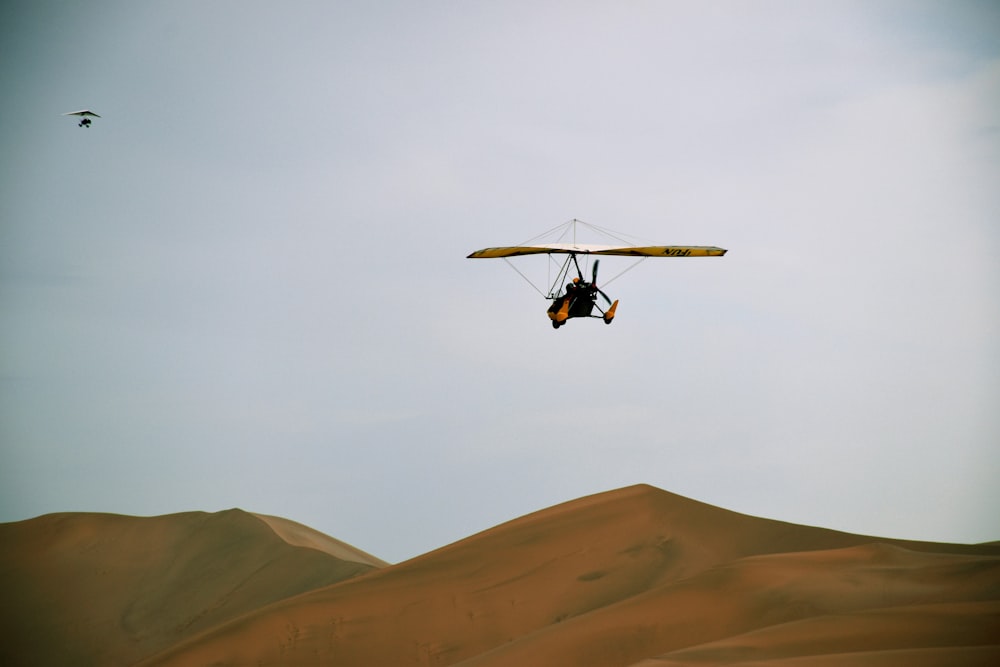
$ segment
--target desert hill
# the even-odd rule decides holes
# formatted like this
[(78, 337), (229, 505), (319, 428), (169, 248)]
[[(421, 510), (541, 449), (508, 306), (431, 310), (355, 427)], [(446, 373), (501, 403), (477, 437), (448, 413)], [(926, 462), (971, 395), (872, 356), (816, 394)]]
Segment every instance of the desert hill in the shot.
[(21, 522), (0, 524), (0, 588), (5, 596), (0, 616), (0, 665), (126, 665), (235, 617), (296, 594), (334, 583), (385, 565), (382, 561), (294, 522), (231, 510), (212, 514), (195, 512), (148, 518), (82, 513), (52, 514)]
[[(998, 664), (1000, 653), (1000, 544), (954, 545), (876, 538), (746, 516), (641, 485), (575, 500), (516, 519), (414, 559), (391, 566), (295, 522), (239, 512), (140, 519), (116, 517), (113, 531), (92, 515), (60, 515), (0, 526), (0, 539), (21, 556), (1, 560), (5, 590), (17, 588), (16, 617), (5, 618), (3, 627), (28, 637), (2, 640), (15, 664), (132, 664), (139, 657), (142, 665), (462, 665), (570, 665), (666, 667), (681, 665), (925, 665)], [(161, 522), (163, 554), (153, 559), (146, 547), (110, 535), (142, 533), (153, 522)], [(46, 642), (72, 638), (74, 660), (23, 660)], [(84, 608), (105, 588), (113, 601), (100, 604), (102, 624), (92, 624)], [(191, 524), (197, 520), (227, 526), (211, 539)], [(54, 541), (63, 545), (59, 556), (31, 557), (50, 552)], [(231, 574), (233, 558), (244, 566), (243, 577)], [(186, 563), (183, 577), (173, 562), (178, 552)], [(94, 555), (87, 547), (95, 542), (104, 546)]]

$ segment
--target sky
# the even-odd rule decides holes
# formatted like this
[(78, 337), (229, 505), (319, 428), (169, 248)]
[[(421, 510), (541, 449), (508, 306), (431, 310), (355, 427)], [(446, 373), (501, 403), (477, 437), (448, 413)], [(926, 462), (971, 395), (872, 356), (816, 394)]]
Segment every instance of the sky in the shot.
[[(144, 515), (236, 508), (294, 519), (391, 562), (405, 560), (534, 510), (640, 482), (741, 513), (885, 537), (961, 542), (1000, 540), (1000, 6), (988, 0), (505, 2), (67, 2), (16, 0), (0, 5), (0, 82), (6, 110), (0, 128), (0, 522), (64, 510)], [(545, 313), (548, 302), (502, 260), (466, 259), (477, 248), (518, 244), (574, 218), (657, 244), (714, 245), (729, 249), (724, 258), (604, 259), (604, 290), (621, 301), (614, 323), (577, 319), (554, 331)], [(515, 265), (540, 286), (552, 273), (546, 257), (523, 257)], [(87, 130), (61, 114), (84, 108), (102, 115)]]

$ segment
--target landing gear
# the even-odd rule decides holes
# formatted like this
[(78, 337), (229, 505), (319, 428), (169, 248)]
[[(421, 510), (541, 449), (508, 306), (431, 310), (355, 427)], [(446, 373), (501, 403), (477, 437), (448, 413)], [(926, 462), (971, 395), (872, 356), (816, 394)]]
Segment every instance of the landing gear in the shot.
[(618, 304), (617, 298), (611, 305), (608, 310), (604, 312), (603, 317), (605, 324), (610, 324), (614, 318), (616, 309)]
[(81, 127), (85, 127), (89, 129), (90, 125), (91, 127), (92, 121), (88, 118), (84, 118), (79, 122), (78, 126)]

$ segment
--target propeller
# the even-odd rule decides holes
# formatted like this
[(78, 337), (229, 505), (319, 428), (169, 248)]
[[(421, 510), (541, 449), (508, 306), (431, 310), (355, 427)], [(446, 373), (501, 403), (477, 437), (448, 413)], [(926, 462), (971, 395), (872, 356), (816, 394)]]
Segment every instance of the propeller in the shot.
[(612, 304), (612, 300), (601, 290), (597, 286), (597, 279), (599, 263), (600, 259), (595, 259), (593, 266), (592, 278), (591, 285), (596, 292), (602, 296), (606, 300), (608, 304)]

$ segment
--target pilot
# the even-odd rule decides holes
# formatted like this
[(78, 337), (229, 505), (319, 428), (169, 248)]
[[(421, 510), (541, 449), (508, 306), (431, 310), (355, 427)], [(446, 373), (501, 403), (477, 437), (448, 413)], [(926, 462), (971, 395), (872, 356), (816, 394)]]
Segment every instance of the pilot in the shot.
[(571, 300), (577, 297), (582, 286), (579, 277), (574, 277), (571, 282), (566, 284), (565, 299), (567, 300)]

